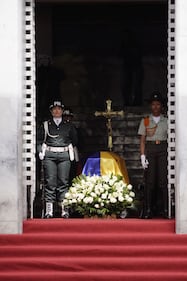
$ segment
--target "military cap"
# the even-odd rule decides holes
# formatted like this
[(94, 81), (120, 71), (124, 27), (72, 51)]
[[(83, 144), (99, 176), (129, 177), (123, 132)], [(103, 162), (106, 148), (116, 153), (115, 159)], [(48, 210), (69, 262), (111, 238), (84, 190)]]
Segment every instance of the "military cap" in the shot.
[(53, 102), (49, 107), (50, 110), (52, 110), (52, 108), (57, 106), (62, 108), (63, 110), (64, 106), (61, 101), (57, 100), (53, 101)]
[(163, 99), (160, 93), (161, 92), (155, 91), (151, 94), (150, 100), (149, 100), (151, 104), (153, 101), (159, 101), (157, 102), (163, 103)]
[(63, 115), (68, 116), (73, 116), (73, 114), (70, 109), (65, 109), (63, 113)]

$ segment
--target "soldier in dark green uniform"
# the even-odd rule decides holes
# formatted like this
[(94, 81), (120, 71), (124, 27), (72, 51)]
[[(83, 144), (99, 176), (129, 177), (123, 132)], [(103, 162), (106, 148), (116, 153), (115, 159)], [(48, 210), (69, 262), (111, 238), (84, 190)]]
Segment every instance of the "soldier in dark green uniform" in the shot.
[[(70, 182), (70, 186), (72, 184), (72, 180), (77, 176), (77, 170), (79, 159), (79, 154), (77, 146), (74, 146), (74, 161), (71, 161), (70, 178), (69, 177)], [(64, 122), (71, 123), (73, 124), (73, 120), (74, 116), (73, 112), (68, 108), (65, 108), (63, 112), (63, 118)], [(75, 128), (77, 132), (77, 128), (75, 126)]]
[(152, 218), (153, 214), (153, 203), (155, 199), (155, 195), (159, 193), (160, 199), (159, 197), (161, 208), (160, 212), (163, 217), (168, 217), (168, 201), (167, 178), (167, 129), (168, 127), (167, 122), (167, 118), (161, 114), (162, 110), (163, 101), (161, 96), (159, 92), (154, 92), (151, 97), (150, 104), (152, 113), (148, 116), (142, 119), (139, 127), (138, 134), (141, 136), (140, 143), (141, 163), (143, 168), (145, 171), (145, 186), (144, 211), (143, 218)]
[(46, 203), (46, 210), (44, 218), (53, 218), (53, 204), (57, 201), (60, 206), (61, 204), (62, 211), (61, 216), (66, 219), (69, 215), (68, 210), (64, 207), (63, 203), (64, 195), (68, 190), (69, 182), (69, 178), (71, 163), (74, 159), (73, 147), (77, 145), (77, 133), (75, 128), (72, 123), (63, 121), (63, 109), (64, 107), (61, 101), (54, 101), (50, 106), (50, 110), (52, 117), (50, 120), (44, 122), (40, 134), (40, 139), (44, 139), (43, 140), (42, 148), (39, 154), (40, 160), (43, 160), (44, 166), (46, 185), (44, 194), (44, 198)]

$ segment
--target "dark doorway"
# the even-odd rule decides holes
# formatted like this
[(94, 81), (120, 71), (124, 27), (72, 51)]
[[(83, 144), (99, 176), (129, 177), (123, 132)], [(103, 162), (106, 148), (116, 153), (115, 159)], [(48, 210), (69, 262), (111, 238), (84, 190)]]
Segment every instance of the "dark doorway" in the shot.
[[(137, 188), (143, 180), (143, 175), (139, 159), (139, 138), (137, 134), (138, 126), (141, 118), (147, 109), (147, 103), (150, 93), (156, 90), (160, 91), (165, 99), (167, 95), (167, 45), (168, 13), (167, 1), (151, 1), (96, 3), (64, 3), (56, 4), (48, 1), (48, 3), (36, 3), (36, 36), (37, 68), (36, 83), (37, 101), (36, 112), (38, 125), (49, 117), (49, 104), (53, 99), (60, 98), (63, 102), (74, 114), (74, 121), (79, 133), (79, 151), (83, 162), (90, 153), (107, 149), (107, 136), (105, 120), (94, 116), (95, 110), (105, 110), (105, 102), (108, 98), (112, 99), (113, 110), (125, 110), (125, 119), (116, 118), (113, 122), (113, 131), (114, 151), (125, 159), (130, 181)], [(37, 179), (40, 179), (40, 161), (37, 161)]]
[(48, 112), (44, 109), (48, 108), (48, 104), (53, 98), (58, 96), (62, 98), (66, 106), (73, 108), (74, 111), (80, 112), (88, 112), (91, 110), (100, 109), (104, 107), (106, 98), (111, 98), (115, 107), (120, 108), (126, 106), (139, 106), (144, 105), (149, 94), (154, 90), (159, 90), (166, 96), (167, 88), (167, 1), (134, 2), (132, 3), (119, 3), (61, 4), (36, 4), (36, 32), (37, 66), (37, 83), (38, 111), (37, 116), (45, 117)]

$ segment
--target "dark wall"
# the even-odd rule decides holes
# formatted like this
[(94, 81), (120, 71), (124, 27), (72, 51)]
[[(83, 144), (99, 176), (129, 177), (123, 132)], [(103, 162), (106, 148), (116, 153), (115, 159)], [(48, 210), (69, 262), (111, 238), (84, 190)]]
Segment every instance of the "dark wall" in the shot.
[(105, 105), (106, 98), (111, 98), (116, 109), (128, 106), (138, 106), (146, 104), (146, 100), (152, 91), (159, 90), (165, 97), (167, 93), (167, 6), (166, 2), (160, 3), (148, 3), (130, 4), (124, 3), (86, 4), (36, 5), (36, 35), (38, 64), (37, 73), (37, 90), (39, 112), (43, 112), (49, 101), (55, 97), (61, 97), (66, 105), (77, 112), (86, 112), (90, 110), (103, 109)]

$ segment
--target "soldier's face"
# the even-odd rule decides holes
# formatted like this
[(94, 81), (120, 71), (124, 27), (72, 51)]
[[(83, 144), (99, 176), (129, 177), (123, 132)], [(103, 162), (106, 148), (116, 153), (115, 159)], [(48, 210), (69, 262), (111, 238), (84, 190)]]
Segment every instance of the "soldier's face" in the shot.
[(151, 104), (151, 110), (153, 115), (155, 116), (159, 116), (161, 113), (162, 106), (160, 102), (158, 101), (153, 101)]
[(62, 107), (56, 106), (52, 108), (51, 113), (54, 118), (58, 118), (62, 117), (63, 111), (63, 109), (61, 108)]

